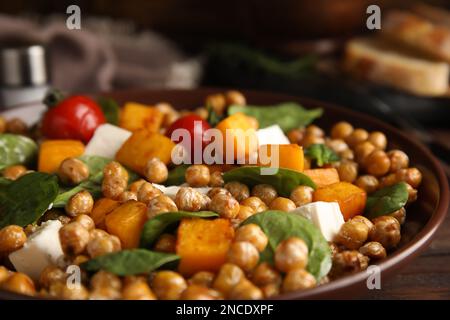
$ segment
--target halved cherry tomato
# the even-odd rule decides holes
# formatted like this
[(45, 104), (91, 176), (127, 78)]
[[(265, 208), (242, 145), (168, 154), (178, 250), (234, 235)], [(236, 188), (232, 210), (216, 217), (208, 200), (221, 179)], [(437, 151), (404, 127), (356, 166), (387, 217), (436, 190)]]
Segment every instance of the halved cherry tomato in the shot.
[(85, 96), (72, 96), (63, 100), (53, 107), (48, 110), (44, 117), (42, 124), (42, 131), (45, 136), (52, 139), (73, 139), (80, 140), (86, 143), (90, 140), (98, 126), (106, 122), (106, 120), (102, 111), (95, 101)]

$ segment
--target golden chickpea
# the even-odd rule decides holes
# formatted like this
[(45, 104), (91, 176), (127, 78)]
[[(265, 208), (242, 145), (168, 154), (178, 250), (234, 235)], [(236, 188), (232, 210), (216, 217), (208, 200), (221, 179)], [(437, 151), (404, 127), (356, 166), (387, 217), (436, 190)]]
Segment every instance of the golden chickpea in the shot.
[(384, 151), (380, 150), (375, 150), (375, 151), (370, 154), (370, 155), (366, 157), (365, 162), (365, 166), (368, 173), (377, 177), (382, 176), (389, 172), (390, 166), (390, 162), (389, 158)]
[(65, 254), (72, 255), (76, 255), (82, 253), (85, 249), (89, 241), (90, 237), (89, 232), (81, 223), (76, 222), (72, 222), (63, 226), (59, 231), (59, 235), (62, 248)]
[(287, 198), (281, 197), (277, 197), (277, 198), (273, 200), (270, 204), (269, 208), (272, 210), (278, 210), (288, 212), (293, 210), (297, 208), (296, 207), (295, 203), (291, 200)]
[(256, 247), (258, 251), (262, 252), (266, 247), (268, 243), (268, 239), (263, 231), (258, 225), (254, 224), (248, 224), (238, 228), (235, 234), (234, 242), (244, 241), (249, 242)]
[(378, 180), (375, 176), (369, 175), (362, 175), (357, 178), (355, 182), (355, 185), (364, 190), (369, 194), (374, 192), (378, 189), (379, 185), (379, 181)]
[(309, 135), (305, 134), (305, 135), (303, 138), (301, 145), (306, 148), (307, 147), (314, 144), (323, 144), (325, 143), (325, 139), (322, 137), (313, 135)]
[(8, 279), (13, 273), (13, 272), (9, 270), (5, 267), (1, 265), (0, 266), (0, 284)]
[(192, 188), (188, 187), (181, 187), (177, 193), (175, 197), (175, 204), (179, 210), (190, 211), (198, 211), (202, 209), (205, 205), (205, 196), (198, 191)]
[(357, 249), (362, 246), (368, 237), (369, 231), (369, 227), (365, 223), (358, 221), (352, 219), (344, 223), (341, 228), (335, 239), (336, 243), (343, 245), (347, 248), (352, 250)]
[(395, 218), (401, 224), (399, 225), (403, 225), (405, 221), (406, 217), (406, 211), (404, 207), (403, 207), (398, 210), (394, 212), (389, 214), (389, 216), (391, 216)]
[(266, 205), (260, 198), (252, 196), (243, 200), (240, 204), (248, 207), (252, 208), (255, 213), (259, 213), (260, 212), (265, 211), (268, 209)]
[(395, 173), (392, 173), (380, 178), (379, 183), (379, 187), (380, 189), (385, 187), (390, 186), (398, 182), (397, 179), (397, 177)]
[(368, 141), (370, 141), (376, 148), (381, 150), (385, 150), (387, 146), (387, 139), (384, 133), (383, 133), (379, 131), (374, 131), (369, 134)]
[(324, 137), (325, 134), (323, 130), (319, 127), (315, 125), (310, 125), (306, 127), (305, 131), (305, 135), (309, 136), (309, 135), (317, 137)]
[(351, 220), (354, 222), (358, 222), (363, 223), (368, 227), (369, 233), (374, 227), (374, 226), (372, 222), (367, 218), (363, 216), (359, 215), (355, 215)]
[(240, 208), (239, 202), (234, 198), (230, 196), (223, 194), (219, 193), (212, 198), (209, 207), (210, 210), (218, 213), (222, 218), (232, 219), (236, 218), (239, 212)]
[(100, 270), (93, 275), (90, 281), (90, 286), (92, 289), (111, 288), (115, 290), (120, 291), (122, 288), (122, 283), (119, 277), (116, 275), (110, 272), (102, 270)]
[(120, 299), (121, 297), (121, 291), (108, 287), (103, 287), (105, 288), (100, 288), (92, 290), (89, 295), (89, 299), (92, 300), (111, 300)]
[(417, 195), (418, 191), (415, 189), (410, 186), (412, 185), (406, 184), (408, 193), (408, 200), (407, 202), (408, 204), (413, 202), (417, 200)]
[(179, 300), (182, 293), (187, 287), (187, 284), (184, 278), (179, 274), (175, 272), (171, 271), (158, 271), (152, 280), (152, 286), (155, 293), (158, 298), (164, 300)]
[(178, 209), (174, 201), (169, 197), (165, 195), (161, 195), (154, 198), (149, 202), (148, 206), (147, 215), (149, 219), (154, 217), (159, 214), (170, 212), (178, 211)]
[(72, 286), (63, 285), (62, 290), (60, 296), (60, 298), (67, 300), (84, 300), (88, 299), (89, 295), (89, 293), (87, 289), (81, 284), (75, 284)]
[(304, 130), (300, 129), (293, 129), (289, 131), (287, 136), (290, 142), (296, 144), (302, 144), (302, 143), (304, 136)]
[(19, 272), (15, 272), (6, 279), (0, 286), (1, 289), (21, 294), (33, 296), (36, 292), (35, 288), (34, 283), (31, 278), (24, 274)]
[(260, 288), (263, 294), (264, 298), (268, 299), (271, 298), (275, 297), (279, 295), (281, 290), (280, 285), (281, 284), (275, 283), (271, 283), (260, 287)]
[(354, 154), (353, 150), (349, 149), (343, 151), (338, 154), (341, 158), (343, 160), (354, 160), (355, 157)]
[(206, 97), (205, 105), (208, 107), (209, 106), (219, 115), (223, 115), (226, 107), (227, 105), (225, 97), (223, 94), (213, 94)]
[(366, 159), (370, 154), (376, 150), (376, 147), (369, 141), (364, 141), (355, 146), (354, 150), (354, 154), (358, 164), (362, 165), (364, 164)]
[(72, 260), (72, 264), (74, 265), (78, 265), (78, 266), (85, 262), (89, 260), (89, 257), (85, 255), (78, 255)]
[(301, 268), (305, 268), (308, 262), (308, 248), (306, 244), (302, 239), (295, 237), (291, 237), (281, 242), (277, 247), (275, 251), (275, 255), (274, 259), (275, 265), (277, 269), (283, 272), (287, 272), (293, 269)]
[(143, 184), (147, 183), (147, 181), (143, 179), (140, 179), (130, 184), (128, 189), (129, 191), (134, 193), (137, 194), (140, 188)]
[(364, 255), (370, 258), (371, 259), (377, 260), (385, 258), (387, 255), (385, 248), (378, 242), (368, 242), (361, 247), (359, 248), (359, 252)]
[(401, 237), (400, 228), (400, 224), (396, 218), (389, 216), (381, 216), (373, 219), (374, 227), (372, 231), (371, 229), (370, 236), (370, 240), (378, 242), (385, 248), (389, 250), (395, 247), (400, 241)]
[(28, 127), (26, 123), (22, 120), (18, 118), (12, 118), (6, 122), (6, 131), (9, 133), (22, 135), (26, 135), (28, 130)]
[(117, 161), (112, 161), (105, 166), (103, 170), (103, 174), (104, 176), (102, 184), (102, 191), (104, 196), (108, 198), (115, 199), (123, 192), (127, 189), (127, 187), (129, 176), (127, 170), (121, 165)]
[(59, 178), (64, 184), (73, 185), (77, 185), (89, 177), (89, 169), (87, 165), (80, 160), (75, 158), (66, 158), (60, 165), (57, 173)]
[(187, 287), (183, 292), (181, 296), (181, 300), (212, 300), (223, 299), (223, 297), (218, 291), (200, 285), (194, 284), (192, 284)]
[(93, 230), (95, 228), (95, 224), (93, 220), (90, 216), (83, 214), (81, 215), (79, 215), (74, 218), (73, 221), (76, 222), (80, 223), (83, 227), (89, 231)]
[(124, 284), (122, 291), (122, 299), (127, 300), (156, 300), (156, 296), (145, 281), (135, 281)]
[(367, 269), (369, 261), (369, 258), (365, 256), (359, 252), (355, 250), (346, 250), (341, 252), (336, 253), (333, 259), (332, 269), (329, 274), (330, 278), (334, 279), (344, 275), (356, 273)]
[(343, 181), (349, 182), (351, 183), (355, 181), (358, 175), (358, 164), (352, 161), (342, 161), (338, 167), (337, 169), (339, 176), (340, 180)]
[(196, 164), (197, 165), (192, 165), (188, 167), (185, 173), (185, 177), (186, 181), (190, 186), (195, 187), (204, 187), (208, 185), (210, 181), (210, 173), (209, 169), (206, 165)]
[(248, 280), (246, 279), (242, 279), (237, 285), (232, 288), (229, 294), (229, 299), (236, 300), (259, 300), (263, 298), (263, 294), (262, 291)]
[(206, 120), (208, 117), (208, 111), (207, 109), (203, 107), (200, 107), (195, 109), (194, 113), (204, 120)]
[(205, 287), (211, 287), (213, 283), (215, 275), (211, 272), (207, 271), (200, 271), (196, 273), (188, 280), (188, 285), (197, 285)]
[(92, 210), (94, 205), (94, 201), (92, 196), (87, 190), (82, 190), (77, 193), (70, 198), (65, 207), (66, 212), (69, 216), (74, 217), (78, 215), (84, 214), (86, 215), (90, 214)]
[(421, 183), (422, 181), (422, 175), (420, 171), (416, 168), (412, 167), (413, 168), (402, 169), (397, 171), (395, 175), (396, 179), (396, 182), (404, 181), (405, 182), (410, 185), (411, 185), (412, 188), (417, 189)]
[(349, 149), (348, 145), (346, 144), (344, 140), (340, 139), (329, 139), (326, 141), (326, 145), (336, 153), (340, 154), (339, 153)]
[(290, 196), (290, 200), (292, 200), (297, 208), (301, 206), (312, 202), (313, 198), (314, 189), (308, 186), (298, 186), (291, 192)]
[(4, 133), (6, 130), (6, 119), (4, 117), (0, 116), (0, 134)]
[(246, 99), (244, 95), (240, 92), (235, 90), (230, 90), (225, 93), (226, 104), (229, 105), (236, 105), (245, 106), (246, 104)]
[(3, 227), (0, 231), (0, 254), (8, 254), (21, 248), (25, 243), (27, 239), (26, 233), (24, 231), (22, 227), (15, 225), (8, 225), (10, 226)]
[(227, 261), (234, 264), (238, 266), (243, 270), (248, 271), (252, 270), (257, 264), (259, 260), (259, 254), (258, 250), (251, 242), (245, 241), (240, 241), (238, 242), (234, 242), (231, 246), (228, 253), (227, 257)]
[(392, 150), (388, 152), (387, 153), (387, 157), (388, 156), (391, 162), (390, 173), (394, 173), (400, 170), (400, 169), (404, 169), (408, 168), (409, 162), (409, 158), (406, 153), (400, 150)]
[(250, 193), (249, 189), (245, 184), (238, 182), (232, 181), (234, 182), (229, 182), (224, 185), (224, 188), (228, 190), (235, 199), (240, 202), (249, 197)]
[(27, 170), (28, 169), (24, 166), (20, 165), (12, 165), (14, 166), (10, 166), (4, 169), (2, 173), (4, 178), (11, 180), (15, 180), (26, 174)]
[(136, 193), (129, 191), (123, 191), (116, 199), (116, 200), (122, 203), (124, 203), (131, 200), (137, 201), (137, 193)]
[(142, 202), (148, 205), (150, 201), (158, 196), (162, 195), (162, 192), (157, 188), (150, 183), (146, 182), (140, 186), (140, 187), (138, 191), (137, 196), (138, 201)]
[(265, 286), (271, 284), (277, 284), (281, 283), (281, 276), (279, 272), (273, 267), (268, 263), (265, 262), (258, 265), (252, 274), (251, 281), (252, 279), (253, 283), (260, 287)]
[(212, 287), (220, 292), (227, 297), (232, 288), (238, 284), (241, 280), (245, 279), (245, 275), (241, 268), (234, 264), (228, 263), (224, 263), (221, 267), (213, 283)]
[(288, 272), (287, 273), (283, 281), (282, 290), (284, 292), (290, 292), (300, 290), (304, 290), (312, 288), (316, 286), (316, 281), (314, 277), (309, 273), (303, 269), (297, 268), (298, 269), (293, 269)]
[(96, 233), (91, 232), (91, 237), (87, 244), (86, 248), (87, 252), (91, 258), (93, 258), (113, 252), (117, 252), (121, 250), (121, 243), (118, 237), (113, 235), (105, 234), (107, 235), (99, 235)]
[(358, 129), (353, 130), (350, 135), (349, 135), (344, 139), (347, 144), (348, 144), (350, 148), (353, 148), (360, 143), (365, 141), (368, 139), (369, 135), (369, 134), (366, 130), (358, 128)]
[(272, 186), (268, 184), (258, 184), (260, 185), (256, 185), (252, 188), (252, 192), (251, 195), (260, 198), (268, 207), (272, 201), (276, 198), (278, 197), (278, 195), (276, 189)]
[(151, 158), (147, 163), (145, 168), (144, 171), (144, 175), (149, 182), (154, 183), (161, 183), (167, 180), (168, 174), (168, 170), (165, 164), (158, 158)]
[(174, 235), (170, 234), (162, 234), (158, 239), (154, 246), (154, 250), (159, 252), (174, 253), (176, 249), (176, 238)]
[(223, 194), (227, 195), (231, 197), (232, 196), (230, 192), (224, 188), (218, 187), (214, 187), (210, 190), (208, 191), (207, 196), (212, 199), (215, 195), (219, 194)]
[(350, 135), (353, 131), (353, 127), (350, 123), (343, 121), (337, 123), (332, 127), (331, 132), (331, 138), (336, 139), (344, 139)]
[(253, 209), (253, 208), (247, 206), (241, 205), (240, 204), (238, 214), (236, 218), (237, 220), (242, 221), (246, 220), (247, 218), (255, 214), (256, 214)]
[(39, 280), (39, 283), (42, 288), (44, 288), (48, 289), (52, 283), (59, 282), (63, 282), (65, 281), (67, 277), (67, 273), (65, 272), (60, 268), (54, 265), (49, 265), (41, 272)]
[(210, 177), (209, 186), (212, 187), (221, 187), (224, 185), (223, 174), (223, 173), (219, 171), (216, 171), (212, 173), (211, 172)]

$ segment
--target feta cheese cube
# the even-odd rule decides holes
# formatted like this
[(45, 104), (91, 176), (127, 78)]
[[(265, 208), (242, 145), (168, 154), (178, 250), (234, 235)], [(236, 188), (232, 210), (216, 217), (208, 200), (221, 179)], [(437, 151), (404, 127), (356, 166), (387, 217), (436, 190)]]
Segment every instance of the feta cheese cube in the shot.
[(291, 212), (302, 216), (310, 220), (321, 232), (327, 241), (332, 241), (339, 231), (341, 227), (344, 223), (344, 219), (339, 206), (338, 202), (329, 202), (317, 201), (302, 206), (297, 208)]
[(31, 234), (22, 248), (9, 254), (9, 259), (17, 271), (24, 273), (31, 277), (34, 280), (38, 280), (43, 269), (49, 265), (56, 264), (61, 261), (64, 256), (61, 246), (59, 236), (59, 229), (63, 226), (59, 220), (51, 220), (41, 224), (41, 226), (32, 234)]
[(273, 125), (271, 126), (257, 130), (256, 134), (260, 145), (271, 144), (290, 144), (289, 140), (282, 130), (279, 125)]
[(114, 158), (116, 153), (127, 139), (131, 136), (131, 132), (127, 130), (121, 128), (110, 124), (103, 124), (97, 128), (92, 138), (87, 145), (85, 149), (85, 155), (93, 155), (100, 156), (108, 158)]

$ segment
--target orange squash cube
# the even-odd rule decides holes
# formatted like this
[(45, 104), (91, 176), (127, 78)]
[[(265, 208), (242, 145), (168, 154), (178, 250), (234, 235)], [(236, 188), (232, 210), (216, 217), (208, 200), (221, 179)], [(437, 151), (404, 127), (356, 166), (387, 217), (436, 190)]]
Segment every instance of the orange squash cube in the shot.
[(96, 201), (95, 200), (94, 206), (90, 214), (90, 216), (93, 220), (95, 224), (96, 227), (102, 229), (106, 229), (105, 221), (105, 217), (115, 209), (120, 206), (120, 202), (107, 198), (101, 198)]
[(321, 168), (319, 169), (310, 169), (304, 170), (304, 174), (311, 178), (318, 188), (320, 188), (336, 183), (340, 181), (338, 171), (334, 168)]
[(159, 132), (164, 117), (163, 113), (159, 110), (157, 108), (133, 102), (130, 102), (125, 104), (120, 113), (119, 126), (123, 128), (131, 131), (135, 131), (141, 129), (146, 129), (152, 132)]
[(81, 141), (75, 140), (45, 140), (40, 146), (39, 152), (38, 167), (38, 171), (42, 172), (51, 173), (56, 173), (61, 163), (67, 158), (72, 157), (76, 157), (81, 156), (84, 152), (84, 145)]
[[(292, 144), (276, 145), (273, 144), (269, 145), (264, 145), (260, 146), (259, 151), (258, 161), (260, 165), (268, 166), (272, 165), (280, 168), (284, 168), (299, 171), (303, 171), (304, 167), (304, 156), (302, 147), (296, 144)], [(273, 162), (276, 155), (273, 153), (278, 151), (278, 159)], [(278, 166), (276, 166), (276, 162), (278, 162)]]

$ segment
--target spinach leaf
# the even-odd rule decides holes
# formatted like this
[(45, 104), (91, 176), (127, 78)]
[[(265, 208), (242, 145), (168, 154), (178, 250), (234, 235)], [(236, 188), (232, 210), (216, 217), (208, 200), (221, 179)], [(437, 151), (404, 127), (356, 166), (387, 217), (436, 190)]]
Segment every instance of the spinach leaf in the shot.
[(311, 145), (305, 149), (305, 156), (307, 156), (312, 159), (316, 161), (317, 166), (322, 167), (323, 165), (338, 161), (340, 160), (340, 157), (331, 149), (323, 144), (314, 144), (312, 145)]
[(260, 128), (264, 128), (277, 123), (285, 133), (286, 132), (292, 129), (308, 125), (314, 120), (322, 115), (323, 111), (322, 109), (311, 109), (309, 110), (294, 102), (287, 102), (271, 106), (253, 106), (249, 105), (245, 106), (233, 105), (228, 108), (228, 114), (231, 115), (238, 112), (241, 112), (249, 116), (255, 117), (258, 120)]
[(38, 151), (38, 147), (36, 143), (31, 139), (27, 137), (21, 135), (11, 134), (0, 134), (0, 170), (6, 167), (13, 165), (21, 164), (28, 165), (32, 163), (35, 159), (37, 155)]
[(215, 127), (223, 118), (223, 116), (221, 116), (215, 112), (213, 108), (211, 106), (207, 106), (208, 115), (206, 120), (210, 125), (211, 127)]
[(18, 225), (23, 227), (36, 221), (47, 211), (52, 203), (55, 199), (58, 193), (58, 181), (56, 176), (39, 172), (34, 172), (25, 175), (14, 181), (8, 184), (2, 184), (0, 187), (0, 228), (12, 224)]
[(149, 273), (167, 263), (179, 260), (179, 255), (150, 251), (145, 249), (132, 249), (130, 250), (124, 250), (100, 256), (87, 261), (81, 264), (80, 267), (88, 271), (94, 272), (100, 270), (105, 270), (120, 276), (132, 275), (145, 273)]
[(252, 187), (258, 184), (268, 184), (273, 186), (281, 196), (288, 197), (294, 188), (300, 185), (304, 185), (309, 186), (315, 189), (316, 187), (315, 183), (307, 176), (299, 172), (293, 170), (282, 168), (278, 168), (278, 173), (271, 175), (265, 175), (261, 174), (261, 169), (264, 167), (254, 166), (242, 166), (228, 171), (223, 174), (223, 178), (225, 182), (238, 181), (246, 184)]
[(145, 224), (142, 231), (140, 241), (140, 247), (150, 247), (165, 230), (171, 225), (178, 222), (184, 218), (203, 218), (218, 217), (217, 213), (209, 211), (192, 212), (180, 211), (175, 212), (169, 212), (158, 215), (148, 220)]
[(408, 192), (407, 185), (403, 182), (402, 182), (383, 188), (368, 196), (365, 209), (365, 214), (368, 218), (372, 219), (380, 216), (389, 214), (394, 212), (400, 209), (407, 203), (408, 197)]
[(180, 185), (185, 182), (185, 173), (187, 169), (190, 165), (188, 164), (182, 164), (177, 166), (173, 169), (169, 171), (167, 180), (164, 183), (165, 186), (176, 186)]
[(104, 97), (100, 97), (97, 102), (101, 108), (106, 119), (108, 123), (115, 125), (118, 125), (119, 119), (119, 106), (115, 100), (111, 98)]
[(318, 281), (328, 273), (331, 267), (331, 253), (328, 243), (318, 229), (307, 219), (298, 215), (275, 210), (264, 211), (250, 217), (243, 222), (244, 225), (253, 223), (259, 225), (270, 240), (265, 250), (261, 253), (260, 257), (261, 261), (266, 262), (273, 263), (274, 253), (279, 243), (290, 237), (298, 237), (304, 240), (308, 247), (309, 253), (307, 269), (311, 274), (315, 276)]

